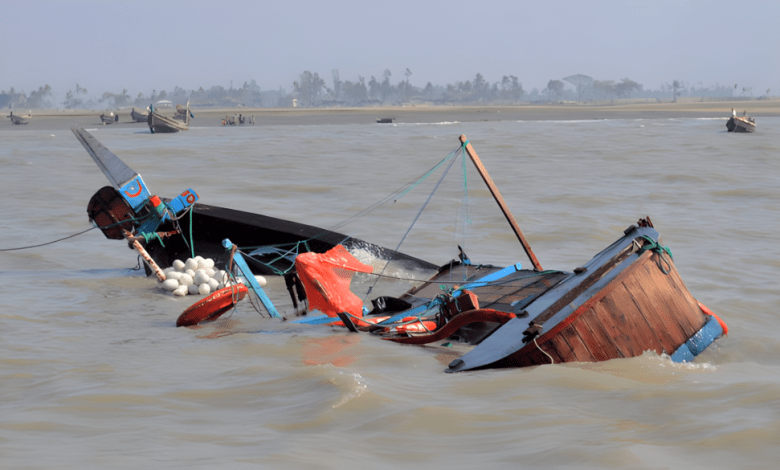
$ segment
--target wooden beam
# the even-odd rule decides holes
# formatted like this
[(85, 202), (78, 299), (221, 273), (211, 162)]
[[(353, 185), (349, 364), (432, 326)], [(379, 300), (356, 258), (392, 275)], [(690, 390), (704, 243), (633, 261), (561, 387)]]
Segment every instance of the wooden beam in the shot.
[(501, 195), (481, 161), (471, 145), (465, 135), (460, 135), (460, 142), (465, 145), (466, 151), (474, 164), (503, 213), (520, 242), (524, 250), (534, 267), (538, 271), (543, 271), (542, 267), (523, 234)]

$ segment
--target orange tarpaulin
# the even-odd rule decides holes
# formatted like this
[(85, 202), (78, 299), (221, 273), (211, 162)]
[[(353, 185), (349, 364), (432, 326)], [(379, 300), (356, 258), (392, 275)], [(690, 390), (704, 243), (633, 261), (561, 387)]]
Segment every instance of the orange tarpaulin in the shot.
[(331, 317), (337, 317), (338, 312), (345, 312), (358, 317), (362, 317), (363, 301), (349, 290), (351, 280), (355, 272), (369, 273), (373, 272), (373, 268), (360, 262), (341, 245), (338, 245), (323, 254), (311, 253), (301, 253), (296, 258), (295, 265), (297, 273), (304, 287), (309, 303), (309, 310), (316, 309)]

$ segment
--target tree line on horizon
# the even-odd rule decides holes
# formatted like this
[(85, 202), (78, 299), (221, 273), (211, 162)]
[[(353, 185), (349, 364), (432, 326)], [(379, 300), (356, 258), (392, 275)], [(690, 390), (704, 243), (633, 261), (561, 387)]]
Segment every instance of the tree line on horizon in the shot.
[[(754, 99), (751, 88), (743, 87), (740, 94), (738, 88), (716, 84), (712, 88), (687, 84), (677, 80), (662, 85), (659, 90), (645, 90), (643, 85), (628, 78), (618, 80), (600, 80), (581, 74), (550, 80), (545, 88), (526, 91), (516, 75), (504, 75), (500, 81), (490, 83), (478, 72), (472, 80), (458, 81), (442, 86), (428, 82), (423, 88), (410, 84), (411, 71), (407, 68), (402, 79), (393, 84), (391, 80), (392, 72), (387, 68), (379, 79), (372, 76), (367, 80), (358, 74), (357, 80), (340, 80), (338, 70), (333, 69), (331, 86), (316, 72), (304, 71), (292, 84), (292, 91), (279, 90), (262, 90), (253, 79), (239, 88), (216, 86), (189, 91), (177, 86), (171, 91), (155, 90), (148, 96), (141, 93), (132, 98), (124, 88), (121, 92), (105, 92), (98, 97), (90, 96), (87, 90), (78, 84), (66, 93), (65, 98), (57, 106), (51, 86), (47, 84), (27, 94), (12, 87), (8, 92), (0, 90), (0, 107), (16, 108), (117, 109), (129, 107), (145, 108), (165, 99), (175, 104), (189, 103), (197, 107), (344, 107), (385, 106), (413, 104), (448, 105), (509, 105), (527, 103), (588, 102), (621, 99), (670, 99), (675, 102), (678, 97), (723, 98)], [(757, 99), (768, 98), (770, 90)]]

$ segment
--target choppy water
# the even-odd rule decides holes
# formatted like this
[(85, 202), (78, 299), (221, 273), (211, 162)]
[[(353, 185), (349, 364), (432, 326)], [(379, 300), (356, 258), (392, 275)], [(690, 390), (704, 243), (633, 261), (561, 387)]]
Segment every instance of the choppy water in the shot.
[[(466, 133), (498, 185), (544, 267), (572, 270), (619, 237), (625, 227), (648, 214), (675, 256), (676, 265), (692, 294), (727, 321), (731, 331), (689, 365), (674, 364), (653, 354), (602, 363), (444, 374), (447, 361), (428, 349), (391, 344), (325, 327), (294, 328), (263, 318), (246, 306), (230, 317), (199, 329), (175, 329), (175, 320), (196, 298), (175, 298), (157, 289), (155, 281), (134, 270), (137, 256), (122, 243), (105, 239), (97, 230), (40, 248), (0, 253), (0, 467), (5, 468), (453, 468), (478, 467), (715, 468), (773, 467), (780, 456), (780, 322), (778, 318), (780, 266), (780, 158), (780, 118), (763, 118), (755, 135), (726, 134), (724, 120), (685, 119), (195, 128), (182, 134), (152, 136), (141, 127), (99, 127), (92, 134), (144, 177), (153, 192), (169, 197), (193, 187), (205, 203), (252, 211), (326, 227), (333, 226), (424, 173), (458, 145), (457, 136)], [(108, 182), (70, 132), (13, 128), (0, 132), (0, 168), (4, 203), (0, 209), (0, 249), (44, 243), (87, 229), (86, 201)], [(473, 170), (468, 174), (468, 207), (463, 196), (463, 175), (457, 162), (400, 250), (440, 264), (456, 256), (459, 243), (476, 263), (530, 263)], [(436, 174), (411, 193), (339, 230), (395, 249), (437, 180)], [(273, 295), (284, 310), (287, 293)]]

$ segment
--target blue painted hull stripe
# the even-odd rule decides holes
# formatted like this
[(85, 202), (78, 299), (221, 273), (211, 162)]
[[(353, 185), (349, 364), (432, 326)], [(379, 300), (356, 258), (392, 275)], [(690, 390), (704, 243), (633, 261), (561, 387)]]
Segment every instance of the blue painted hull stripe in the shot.
[(705, 325), (674, 352), (671, 356), (672, 361), (677, 362), (690, 362), (703, 351), (719, 337), (723, 334), (722, 328), (717, 320), (710, 315)]

